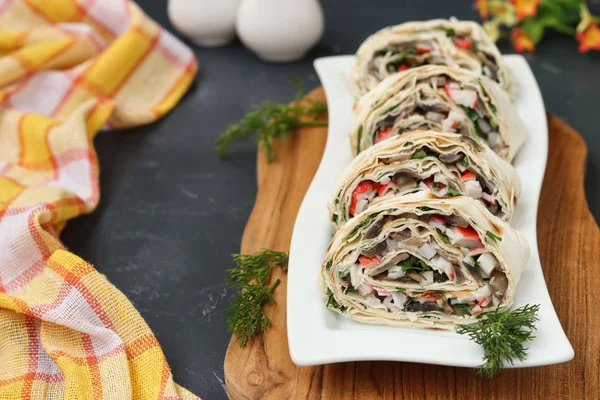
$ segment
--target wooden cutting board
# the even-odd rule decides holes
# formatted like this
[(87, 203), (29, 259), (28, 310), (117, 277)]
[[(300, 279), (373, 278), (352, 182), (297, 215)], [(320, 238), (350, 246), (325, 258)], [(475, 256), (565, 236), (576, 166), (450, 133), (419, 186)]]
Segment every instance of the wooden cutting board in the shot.
[[(277, 269), (271, 278), (283, 281), (274, 292), (275, 304), (266, 307), (266, 312), (272, 322), (271, 328), (241, 349), (232, 338), (223, 365), (227, 392), (232, 399), (475, 399), (599, 399), (600, 376), (600, 232), (587, 206), (583, 188), (584, 167), (587, 151), (585, 143), (576, 131), (557, 117), (548, 114), (549, 136), (549, 158), (540, 200), (537, 224), (540, 257), (551, 298), (562, 325), (575, 350), (575, 359), (567, 363), (543, 367), (506, 370), (491, 380), (478, 377), (473, 369), (399, 362), (351, 362), (312, 367), (298, 367), (290, 360), (286, 326), (286, 303), (287, 277)], [(261, 249), (288, 250), (297, 211), (320, 162), (326, 140), (327, 128), (302, 128), (279, 146), (277, 161), (269, 165), (259, 153), (257, 163), (258, 189), (256, 202), (245, 229), (241, 245), (241, 253), (253, 253)], [(310, 98), (325, 100), (324, 91), (320, 88), (309, 94)]]

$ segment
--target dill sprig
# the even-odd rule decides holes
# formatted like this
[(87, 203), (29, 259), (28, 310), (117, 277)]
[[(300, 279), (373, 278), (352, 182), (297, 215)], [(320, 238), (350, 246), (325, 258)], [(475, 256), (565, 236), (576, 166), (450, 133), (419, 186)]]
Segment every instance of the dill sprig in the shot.
[(267, 249), (264, 249), (254, 254), (232, 254), (233, 260), (238, 267), (228, 269), (226, 279), (227, 285), (231, 287), (238, 287), (242, 288), (245, 284), (251, 281), (257, 281), (263, 285), (266, 284), (269, 273), (273, 265), (277, 266), (286, 271), (289, 257), (289, 252), (280, 252)]
[[(251, 108), (238, 124), (230, 124), (225, 131), (216, 138), (216, 149), (220, 156), (226, 155), (235, 141), (247, 139), (258, 132), (258, 142), (265, 153), (269, 163), (275, 159), (275, 153), (273, 146), (273, 139), (282, 139), (300, 127), (307, 126), (326, 126), (328, 121), (319, 121), (318, 118), (327, 111), (327, 105), (323, 101), (310, 99), (302, 101), (305, 91), (302, 83), (299, 79), (291, 77), (292, 82), (297, 86), (298, 91), (291, 104), (282, 104), (271, 101), (265, 101)], [(310, 116), (308, 119), (304, 118)]]
[(526, 358), (526, 350), (524, 343), (534, 338), (532, 331), (536, 329), (535, 322), (539, 320), (537, 316), (539, 305), (526, 305), (509, 312), (506, 308), (500, 307), (494, 310), (482, 313), (477, 316), (478, 323), (474, 325), (459, 326), (456, 331), (460, 334), (466, 334), (474, 341), (483, 347), (485, 363), (477, 368), (477, 373), (481, 376), (486, 376), (490, 378), (499, 373), (506, 363), (513, 364), (515, 359), (522, 361)]
[(276, 286), (281, 282), (278, 278), (271, 286), (266, 287), (256, 282), (248, 284), (225, 311), (223, 315), (228, 327), (228, 331), (236, 336), (237, 341), (241, 347), (245, 346), (250, 337), (259, 332), (264, 332), (266, 328), (270, 325), (270, 321), (264, 312), (262, 306), (273, 301), (272, 293)]
[(272, 293), (279, 283), (279, 279), (267, 287), (268, 278), (273, 267), (280, 267), (286, 273), (289, 256), (289, 252), (280, 252), (264, 249), (254, 254), (232, 254), (236, 267), (227, 270), (226, 282), (229, 287), (241, 289), (241, 291), (223, 313), (223, 318), (227, 324), (229, 332), (235, 335), (237, 341), (241, 347), (245, 346), (250, 337), (257, 333), (262, 332), (270, 325), (270, 321), (262, 309), (263, 305), (273, 301)]

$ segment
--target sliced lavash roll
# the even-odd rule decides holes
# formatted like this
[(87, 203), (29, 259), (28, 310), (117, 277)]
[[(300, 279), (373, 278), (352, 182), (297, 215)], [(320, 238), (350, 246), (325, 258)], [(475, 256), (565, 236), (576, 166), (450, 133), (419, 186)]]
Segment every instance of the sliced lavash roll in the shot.
[(496, 154), (488, 147), (480, 144), (467, 136), (451, 133), (445, 133), (430, 131), (413, 131), (382, 141), (359, 154), (345, 169), (338, 178), (335, 190), (335, 197), (329, 206), (331, 220), (338, 229), (348, 220), (373, 205), (392, 197), (423, 191), (429, 191), (437, 197), (452, 197), (464, 195), (478, 199), (494, 215), (504, 220), (510, 220), (520, 194), (520, 180), (514, 168)]
[(411, 22), (385, 28), (372, 35), (362, 43), (357, 52), (351, 79), (357, 94), (361, 95), (374, 88), (377, 84), (388, 76), (416, 66), (429, 65), (444, 65), (463, 68), (494, 80), (513, 97), (515, 90), (515, 84), (511, 72), (505, 65), (498, 49), (479, 23), (468, 21), (436, 19), (422, 22)]
[(516, 287), (530, 254), (529, 247), (522, 235), (503, 221), (491, 215), (479, 201), (466, 197), (439, 199), (427, 192), (388, 199), (373, 206), (349, 221), (336, 233), (328, 249), (322, 268), (326, 307), (359, 322), (421, 328), (454, 329), (456, 325), (474, 323), (478, 313), (512, 305)]
[(494, 82), (484, 77), (480, 77), (461, 69), (439, 66), (424, 66), (409, 70), (402, 74), (391, 75), (358, 101), (353, 110), (350, 140), (352, 151), (355, 155), (376, 143), (392, 136), (420, 129), (460, 133), (484, 142), (505, 160), (512, 160), (524, 143), (527, 137), (526, 127), (521, 120), (515, 107), (510, 101), (507, 94)]

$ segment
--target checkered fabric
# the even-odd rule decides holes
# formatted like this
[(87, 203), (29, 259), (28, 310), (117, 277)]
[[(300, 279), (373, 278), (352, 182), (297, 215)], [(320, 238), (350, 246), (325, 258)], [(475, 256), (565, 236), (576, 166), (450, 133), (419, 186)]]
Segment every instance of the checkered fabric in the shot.
[(58, 238), (68, 219), (93, 211), (99, 200), (98, 165), (92, 139), (101, 127), (129, 127), (151, 122), (161, 117), (175, 105), (190, 85), (196, 73), (196, 62), (190, 50), (149, 18), (134, 3), (124, 0), (0, 0), (0, 399), (89, 399), (189, 399), (197, 397), (175, 384), (168, 364), (154, 335), (127, 298), (90, 265), (65, 249)]

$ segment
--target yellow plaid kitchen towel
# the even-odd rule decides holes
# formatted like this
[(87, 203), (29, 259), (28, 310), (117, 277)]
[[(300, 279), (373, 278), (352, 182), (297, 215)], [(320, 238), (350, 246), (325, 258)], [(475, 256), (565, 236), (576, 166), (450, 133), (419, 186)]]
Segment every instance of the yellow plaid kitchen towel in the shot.
[(196, 73), (196, 62), (190, 50), (149, 18), (132, 2), (125, 0), (0, 0), (0, 399), (100, 399), (189, 399), (197, 397), (175, 384), (168, 364), (154, 335), (128, 299), (90, 265), (65, 249), (57, 237), (68, 219), (93, 211), (99, 201), (98, 164), (92, 141), (99, 128), (128, 127), (151, 122), (161, 117), (175, 105), (189, 87)]

